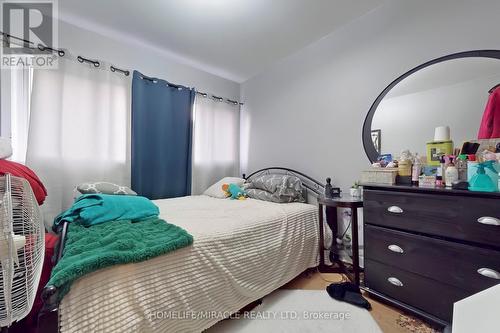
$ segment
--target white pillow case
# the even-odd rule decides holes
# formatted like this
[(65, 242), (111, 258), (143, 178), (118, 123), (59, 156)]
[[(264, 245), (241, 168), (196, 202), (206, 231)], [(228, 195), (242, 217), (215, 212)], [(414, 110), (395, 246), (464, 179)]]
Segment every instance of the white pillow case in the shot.
[(210, 186), (203, 194), (204, 195), (210, 196), (216, 198), (224, 199), (226, 198), (226, 194), (225, 193), (222, 189), (222, 185), (225, 184), (235, 184), (241, 187), (245, 181), (243, 178), (233, 177), (225, 177), (216, 183)]

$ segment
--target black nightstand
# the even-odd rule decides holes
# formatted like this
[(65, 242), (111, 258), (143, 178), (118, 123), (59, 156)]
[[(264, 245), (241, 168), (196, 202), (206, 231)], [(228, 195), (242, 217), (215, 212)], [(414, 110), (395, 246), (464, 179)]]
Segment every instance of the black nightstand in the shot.
[[(320, 249), (320, 261), (319, 268), (320, 272), (329, 273), (345, 273), (358, 286), (360, 281), (359, 275), (360, 271), (359, 263), (358, 220), (357, 209), (363, 207), (363, 202), (362, 198), (356, 198), (348, 196), (333, 198), (326, 198), (323, 196), (318, 197), (319, 213), (320, 235), (319, 245)], [(336, 242), (336, 238), (338, 234), (337, 215), (337, 208), (347, 208), (351, 209), (352, 250), (353, 258), (353, 263), (352, 267), (353, 275), (352, 279), (345, 264), (339, 260), (335, 260), (335, 265), (330, 266), (325, 264), (324, 229), (323, 231), (324, 222), (323, 220), (324, 206), (326, 210), (327, 223), (333, 232), (333, 239), (331, 247), (332, 250)]]

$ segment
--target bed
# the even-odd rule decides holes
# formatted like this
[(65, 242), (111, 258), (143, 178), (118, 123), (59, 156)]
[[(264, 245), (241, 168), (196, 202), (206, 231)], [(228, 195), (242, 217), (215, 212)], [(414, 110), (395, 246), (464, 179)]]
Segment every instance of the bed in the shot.
[[(40, 324), (44, 331), (59, 330), (63, 333), (88, 331), (99, 332), (200, 332), (285, 284), (305, 270), (318, 265), (318, 246), (319, 236), (318, 209), (316, 205), (304, 203), (293, 203), (279, 204), (254, 199), (240, 200), (219, 199), (201, 195), (153, 201), (160, 209), (160, 218), (186, 229), (194, 238), (193, 245), (146, 261), (109, 267), (87, 275), (73, 283), (71, 290), (57, 306), (51, 305), (51, 296), (55, 291), (45, 290), (46, 312), (56, 317), (43, 316)], [(322, 192), (321, 184), (302, 174), (295, 172), (303, 179), (304, 185), (312, 195)], [(262, 169), (258, 172), (294, 172), (286, 168)]]

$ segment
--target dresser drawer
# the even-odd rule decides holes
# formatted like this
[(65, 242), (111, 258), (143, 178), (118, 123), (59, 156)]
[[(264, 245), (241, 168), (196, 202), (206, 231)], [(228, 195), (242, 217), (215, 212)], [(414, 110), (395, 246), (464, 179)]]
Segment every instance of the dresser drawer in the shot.
[(391, 265), (462, 289), (470, 291), (475, 293), (500, 283), (500, 251), (490, 250), (412, 234), (369, 225), (365, 225), (365, 258)]
[(438, 194), (408, 193), (377, 190), (365, 190), (364, 195), (364, 217), (365, 223), (401, 229), (421, 233), (468, 241), (500, 247), (500, 200), (493, 198), (484, 198)]
[(431, 279), (427, 278), (367, 259), (365, 262), (365, 285), (369, 288), (402, 302), (426, 312), (446, 321), (451, 323), (453, 310), (453, 303), (466, 297), (472, 294), (454, 287), (439, 283)]

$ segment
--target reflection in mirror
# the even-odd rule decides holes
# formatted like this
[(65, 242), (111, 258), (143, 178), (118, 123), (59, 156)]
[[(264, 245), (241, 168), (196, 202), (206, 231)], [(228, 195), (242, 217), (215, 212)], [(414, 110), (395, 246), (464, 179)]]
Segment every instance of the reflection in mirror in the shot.
[(379, 129), (372, 129), (371, 132), (371, 136), (373, 144), (378, 154), (381, 154), (381, 130)]
[[(375, 148), (380, 154), (390, 153), (398, 155), (401, 150), (405, 149), (425, 155), (426, 143), (433, 140), (435, 128), (441, 126), (449, 126), (451, 130), (451, 137), (456, 147), (461, 147), (462, 142), (477, 138), (478, 131), (488, 98), (490, 89), (500, 83), (500, 59), (478, 57), (455, 59), (437, 63), (419, 70), (398, 83), (384, 98), (380, 103), (374, 114), (372, 122), (372, 138)], [(383, 143), (381, 139), (382, 134), (384, 138)]]

